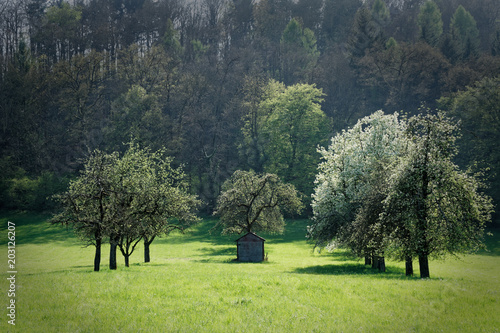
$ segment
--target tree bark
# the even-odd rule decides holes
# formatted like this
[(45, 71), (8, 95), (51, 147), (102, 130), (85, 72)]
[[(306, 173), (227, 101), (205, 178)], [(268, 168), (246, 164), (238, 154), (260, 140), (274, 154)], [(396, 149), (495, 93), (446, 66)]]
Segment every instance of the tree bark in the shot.
[(116, 270), (117, 268), (117, 259), (116, 255), (117, 251), (118, 241), (116, 236), (112, 236), (110, 239), (110, 249), (109, 268), (112, 270)]
[(129, 255), (124, 255), (125, 263), (125, 267), (129, 267)]
[(371, 265), (372, 263), (371, 257), (367, 255), (365, 257), (365, 265)]
[(144, 262), (146, 263), (150, 262), (150, 246), (151, 242), (147, 241), (145, 237), (144, 242)]
[(428, 166), (429, 162), (429, 138), (431, 129), (428, 126), (427, 131), (427, 136), (424, 147), (424, 160), (422, 168), (422, 179), (421, 196), (420, 200), (417, 200), (417, 232), (419, 245), (418, 250), (420, 274), (420, 278), (428, 278), (430, 277), (428, 261), (429, 247), (427, 236), (427, 220), (428, 214), (427, 207), (427, 203), (429, 192), (429, 181), (430, 183)]
[(100, 270), (101, 252), (101, 246), (102, 240), (100, 239), (96, 239), (96, 243), (95, 247), (96, 247), (95, 251), (94, 266), (94, 271), (96, 271), (96, 272)]
[(420, 253), (419, 258), (420, 278), (430, 278), (429, 266), (428, 259), (428, 255), (426, 254), (421, 254)]
[(413, 276), (413, 261), (411, 257), (406, 257), (405, 262), (405, 272), (406, 276)]
[(377, 267), (379, 271), (384, 272), (386, 271), (385, 261), (385, 257), (381, 256), (377, 256)]

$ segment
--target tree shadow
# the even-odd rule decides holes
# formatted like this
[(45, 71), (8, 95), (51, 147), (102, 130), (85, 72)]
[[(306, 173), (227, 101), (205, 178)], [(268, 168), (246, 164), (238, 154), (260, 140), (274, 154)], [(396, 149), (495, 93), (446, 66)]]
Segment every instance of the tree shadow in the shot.
[(237, 250), (236, 245), (232, 245), (231, 247), (215, 246), (217, 247), (207, 247), (201, 248), (197, 251), (199, 251), (203, 253), (203, 255), (216, 256), (227, 256), (231, 255), (235, 257), (236, 257), (237, 253), (236, 254)]
[(386, 266), (386, 272), (382, 272), (367, 265), (348, 263), (344, 263), (340, 264), (320, 265), (298, 268), (294, 269), (291, 273), (300, 274), (325, 275), (344, 275), (351, 276), (355, 275), (364, 276), (372, 276), (377, 278), (390, 279), (417, 279), (414, 277), (406, 277), (404, 269), (398, 267)]
[[(57, 225), (53, 225), (48, 222), (52, 215), (46, 214), (14, 213), (4, 213), (1, 220), (6, 222), (1, 226), (7, 228), (7, 221), (15, 222), (15, 233), (16, 243), (23, 244), (38, 244), (57, 243), (70, 246), (80, 243), (77, 237), (70, 228)], [(0, 239), (0, 245), (6, 245), (8, 240), (6, 236), (5, 238)]]

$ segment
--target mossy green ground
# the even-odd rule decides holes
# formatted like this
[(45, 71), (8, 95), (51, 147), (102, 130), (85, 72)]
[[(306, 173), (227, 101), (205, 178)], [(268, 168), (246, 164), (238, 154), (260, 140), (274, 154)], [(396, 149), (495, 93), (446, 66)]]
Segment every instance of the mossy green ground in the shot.
[[(235, 236), (221, 236), (207, 233), (215, 222), (208, 219), (185, 234), (176, 234), (155, 241), (152, 246), (152, 263), (142, 263), (142, 248), (138, 248), (131, 258), (131, 267), (125, 268), (121, 257), (117, 272), (107, 269), (108, 247), (103, 248), (101, 272), (93, 272), (93, 247), (83, 248), (70, 231), (45, 223), (46, 216), (15, 214), (4, 214), (0, 220), (0, 252), (4, 258), (1, 289), (0, 332), (500, 332), (500, 238), (496, 233), (488, 239), (489, 252), (430, 262), (431, 279), (408, 278), (404, 276), (404, 263), (387, 261), (387, 273), (379, 273), (342, 251), (317, 253), (305, 239), (306, 220), (290, 220), (284, 235), (264, 235), (269, 261), (257, 264), (233, 262), (236, 255)], [(7, 271), (7, 221), (16, 222), (16, 326), (7, 324), (8, 289)]]

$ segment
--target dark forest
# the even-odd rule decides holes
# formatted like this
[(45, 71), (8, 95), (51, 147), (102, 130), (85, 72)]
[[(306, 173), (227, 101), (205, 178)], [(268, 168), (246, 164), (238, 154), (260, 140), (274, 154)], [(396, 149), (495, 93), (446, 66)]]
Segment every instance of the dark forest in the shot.
[[(191, 192), (203, 199), (205, 212), (212, 212), (224, 181), (237, 169), (273, 172), (296, 187), (306, 198), (310, 198), (320, 154), (316, 152), (317, 146), (326, 146), (333, 135), (355, 124), (358, 119), (381, 109), (386, 113), (401, 112), (409, 116), (417, 114), (422, 107), (442, 110), (461, 122), (462, 135), (457, 162), (461, 167), (484, 173), (487, 190), (497, 204), (500, 200), (499, 166), (500, 90), (500, 0), (370, 0), (364, 1), (348, 0), (77, 0), (68, 2), (57, 0), (2, 0), (0, 9), (0, 209), (51, 210), (54, 204), (46, 198), (63, 190), (82, 168), (83, 160), (94, 150), (123, 152), (131, 139), (153, 150), (164, 149), (187, 174)], [(292, 101), (286, 108), (301, 110), (301, 103), (312, 105), (309, 116), (286, 127), (273, 112), (273, 106)], [(269, 134), (271, 128), (296, 140), (291, 157), (280, 151), (282, 135)]]

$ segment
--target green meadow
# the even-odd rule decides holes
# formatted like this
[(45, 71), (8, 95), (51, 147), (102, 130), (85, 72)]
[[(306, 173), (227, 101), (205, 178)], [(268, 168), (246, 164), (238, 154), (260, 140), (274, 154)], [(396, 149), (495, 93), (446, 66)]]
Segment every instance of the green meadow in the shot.
[[(177, 233), (155, 241), (151, 247), (152, 263), (143, 263), (142, 247), (137, 248), (131, 258), (131, 267), (126, 268), (120, 256), (118, 270), (112, 272), (107, 268), (109, 247), (104, 247), (101, 272), (93, 272), (93, 247), (84, 248), (71, 231), (46, 223), (47, 216), (23, 214), (3, 214), (0, 220), (0, 257), (2, 261), (0, 332), (500, 332), (500, 235), (496, 230), (487, 242), (489, 251), (457, 258), (430, 261), (431, 279), (418, 279), (418, 262), (414, 263), (417, 277), (409, 278), (404, 276), (404, 263), (387, 261), (387, 272), (379, 273), (342, 250), (315, 252), (305, 239), (306, 220), (288, 220), (285, 233), (281, 235), (263, 234), (268, 260), (262, 263), (239, 263), (232, 261), (236, 256), (235, 236), (223, 236), (208, 233), (216, 221), (207, 219), (184, 234)], [(16, 286), (15, 295), (16, 315), (15, 326), (8, 324), (9, 285), (7, 270), (7, 220), (16, 223)]]

